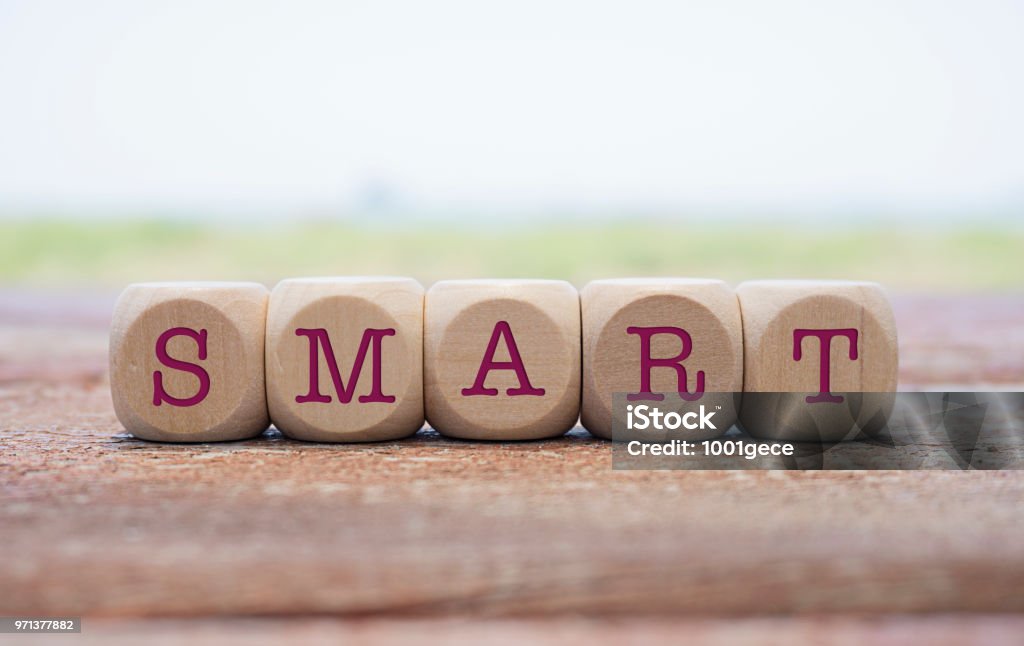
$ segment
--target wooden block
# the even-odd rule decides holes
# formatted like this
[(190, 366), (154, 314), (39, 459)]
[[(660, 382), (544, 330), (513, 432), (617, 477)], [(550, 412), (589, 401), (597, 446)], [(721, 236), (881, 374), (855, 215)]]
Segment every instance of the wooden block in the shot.
[(740, 417), (742, 427), (756, 437), (802, 441), (838, 441), (860, 432), (870, 435), (881, 428), (891, 409), (897, 382), (898, 352), (894, 314), (880, 286), (875, 283), (832, 281), (754, 281), (741, 284), (737, 289), (743, 320), (745, 351), (744, 394)]
[(183, 282), (179, 283), (147, 283), (130, 285), (121, 295), (114, 310), (110, 339), (110, 369), (112, 398), (117, 417), (128, 431), (140, 439), (174, 442), (198, 442), (246, 439), (261, 434), (269, 425), (264, 382), (264, 334), (268, 293), (263, 285), (253, 283)]
[(423, 426), (423, 287), (411, 278), (312, 278), (285, 280), (275, 287), (270, 298), (266, 335), (267, 392), (271, 418), (276, 427), (291, 438), (325, 442), (356, 442), (394, 440), (414, 433)]
[(579, 293), (568, 282), (548, 280), (469, 280), (438, 282), (426, 294), (424, 351), (426, 414), (429, 423), (442, 434), (458, 438), (492, 440), (525, 440), (560, 436), (575, 425), (579, 413), (581, 366)]
[[(714, 413), (713, 428), (684, 430), (664, 435), (665, 439), (708, 439), (723, 434), (736, 422), (738, 394), (743, 386), (743, 353), (742, 326), (736, 294), (722, 281), (703, 279), (655, 278), (601, 280), (588, 283), (581, 292), (583, 340), (583, 367), (582, 424), (595, 436), (611, 439), (613, 423), (613, 393), (622, 393), (620, 405), (657, 405), (662, 412), (674, 411), (681, 415), (699, 411), (701, 406)], [(616, 419), (616, 439), (626, 438), (624, 419)], [(644, 437), (654, 439), (652, 432), (644, 431)]]

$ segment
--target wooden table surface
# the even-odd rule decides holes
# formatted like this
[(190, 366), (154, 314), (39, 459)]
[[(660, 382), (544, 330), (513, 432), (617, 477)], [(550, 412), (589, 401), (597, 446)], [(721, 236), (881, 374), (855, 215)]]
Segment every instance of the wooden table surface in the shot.
[[(288, 637), (382, 643), (432, 636), (456, 643), (543, 641), (561, 643), (689, 636), (713, 643), (757, 643), (763, 639), (954, 643), (969, 639), (1018, 642), (1024, 634), (1024, 475), (1021, 471), (783, 472), (612, 471), (610, 446), (578, 429), (562, 440), (522, 443), (480, 443), (446, 440), (427, 430), (406, 441), (367, 445), (309, 445), (272, 437), (237, 443), (174, 446), (140, 442), (124, 434), (112, 412), (106, 374), (106, 338), (112, 296), (58, 294), (0, 291), (0, 614), (87, 615), (83, 639), (129, 643), (187, 638), (202, 644), (240, 635), (274, 644)], [(1024, 377), (1024, 296), (897, 296), (894, 300), (901, 338), (901, 387), (1021, 390)]]

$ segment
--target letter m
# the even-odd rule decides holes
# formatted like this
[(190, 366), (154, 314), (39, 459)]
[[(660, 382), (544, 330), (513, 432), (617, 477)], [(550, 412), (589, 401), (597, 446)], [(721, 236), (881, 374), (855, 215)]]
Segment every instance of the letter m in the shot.
[(328, 333), (325, 329), (306, 329), (300, 328), (295, 330), (295, 335), (307, 337), (309, 344), (309, 393), (295, 397), (297, 403), (318, 402), (326, 403), (332, 401), (329, 395), (321, 394), (319, 390), (319, 349), (322, 345), (327, 364), (339, 402), (346, 404), (350, 402), (354, 393), (367, 353), (371, 346), (373, 350), (372, 361), (373, 382), (370, 394), (359, 396), (358, 401), (362, 403), (376, 402), (391, 403), (396, 402), (396, 397), (382, 394), (382, 343), (384, 337), (395, 335), (395, 329), (365, 329), (346, 385), (342, 378)]

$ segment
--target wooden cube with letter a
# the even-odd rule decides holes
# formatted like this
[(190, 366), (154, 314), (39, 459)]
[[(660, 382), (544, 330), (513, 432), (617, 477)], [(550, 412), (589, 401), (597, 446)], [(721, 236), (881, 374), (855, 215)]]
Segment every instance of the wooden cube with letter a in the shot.
[(469, 280), (437, 282), (427, 293), (425, 309), (424, 354), (426, 419), (437, 431), (453, 437), (489, 440), (526, 440), (559, 436), (574, 426), (579, 414), (581, 357), (579, 293), (568, 282), (549, 280)]
[(179, 282), (131, 284), (121, 295), (114, 310), (109, 346), (111, 390), (116, 416), (130, 433), (141, 439), (176, 442), (199, 442), (243, 439), (257, 436), (269, 426), (264, 383), (264, 330), (268, 291), (263, 285), (252, 283)]
[(831, 442), (881, 430), (892, 407), (897, 383), (898, 354), (896, 328), (892, 310), (879, 284), (867, 282), (821, 281), (750, 281), (737, 287), (743, 320), (745, 347), (745, 384), (740, 419), (743, 428), (756, 437), (798, 441)]
[(424, 423), (422, 366), (423, 288), (417, 281), (406, 278), (372, 277), (291, 279), (280, 282), (271, 293), (266, 332), (267, 394), (271, 420), (282, 433), (296, 439), (326, 442), (359, 442), (397, 439), (415, 433)]
[[(626, 406), (657, 406), (661, 412), (674, 412), (687, 420), (697, 420), (712, 412), (704, 428), (679, 428), (679, 432), (656, 438), (650, 430), (640, 435), (651, 439), (707, 439), (726, 433), (736, 420), (736, 405), (743, 381), (743, 348), (740, 312), (735, 293), (720, 280), (674, 278), (602, 279), (587, 284), (581, 292), (583, 336), (583, 386), (581, 423), (594, 435), (609, 439), (622, 439), (635, 436), (625, 432)], [(622, 400), (613, 408), (613, 397), (617, 392)]]

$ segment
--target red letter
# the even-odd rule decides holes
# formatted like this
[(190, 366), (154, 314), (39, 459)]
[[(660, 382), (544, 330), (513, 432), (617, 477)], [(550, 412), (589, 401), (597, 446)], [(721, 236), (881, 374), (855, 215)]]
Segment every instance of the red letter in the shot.
[(857, 346), (858, 330), (851, 328), (843, 329), (795, 329), (793, 333), (794, 339), (793, 357), (795, 361), (801, 360), (802, 352), (802, 340), (809, 335), (819, 338), (820, 354), (820, 368), (819, 391), (818, 395), (806, 396), (806, 403), (818, 403), (822, 402), (839, 403), (845, 401), (842, 396), (832, 395), (830, 391), (830, 348), (832, 339), (837, 336), (843, 336), (849, 339), (849, 358), (855, 361), (858, 357)]
[(181, 407), (191, 407), (203, 401), (209, 392), (211, 384), (209, 374), (200, 366), (170, 357), (167, 352), (167, 345), (174, 336), (187, 336), (196, 341), (198, 348), (198, 360), (205, 360), (207, 356), (207, 333), (205, 329), (197, 331), (183, 327), (177, 327), (166, 330), (158, 337), (155, 348), (157, 357), (160, 363), (168, 367), (191, 373), (199, 379), (200, 385), (199, 390), (194, 396), (182, 399), (176, 398), (166, 393), (163, 387), (163, 379), (161, 371), (155, 371), (153, 375), (154, 386), (153, 405), (158, 407), (164, 402)]
[[(664, 395), (651, 392), (651, 370), (655, 367), (665, 367), (675, 369), (677, 376), (677, 388), (679, 396), (688, 401), (695, 401), (703, 395), (705, 384), (705, 372), (698, 371), (696, 381), (696, 390), (692, 394), (687, 391), (687, 377), (686, 368), (680, 363), (692, 353), (692, 341), (690, 335), (683, 329), (675, 327), (641, 327), (629, 326), (626, 333), (640, 335), (641, 345), (640, 366), (641, 370), (640, 387), (641, 392), (627, 395), (627, 401), (649, 400), (660, 401), (664, 399)], [(651, 338), (656, 334), (672, 334), (678, 337), (683, 345), (680, 352), (676, 357), (655, 359), (651, 357)]]
[(376, 402), (391, 403), (396, 401), (395, 396), (386, 396), (381, 393), (382, 357), (382, 337), (395, 335), (395, 329), (368, 329), (364, 330), (351, 373), (348, 388), (343, 383), (327, 331), (323, 329), (296, 329), (295, 334), (299, 336), (306, 336), (309, 341), (310, 356), (309, 363), (309, 393), (295, 397), (297, 403), (316, 402), (330, 403), (332, 397), (319, 393), (318, 352), (319, 345), (323, 344), (325, 356), (338, 398), (341, 403), (350, 403), (363, 365), (368, 347), (373, 344), (372, 366), (374, 375), (371, 394), (358, 397), (360, 403)]
[[(466, 388), (461, 391), (463, 396), (482, 395), (495, 396), (499, 391), (495, 388), (485, 388), (484, 383), (488, 373), (492, 370), (514, 370), (521, 387), (507, 389), (506, 394), (510, 396), (525, 395), (532, 395), (543, 396), (546, 391), (542, 388), (533, 388), (530, 382), (509, 325), (506, 321), (499, 321), (494, 328), (474, 384), (471, 388)], [(497, 347), (499, 337), (504, 337), (509, 352), (510, 362), (498, 362), (493, 360)]]

